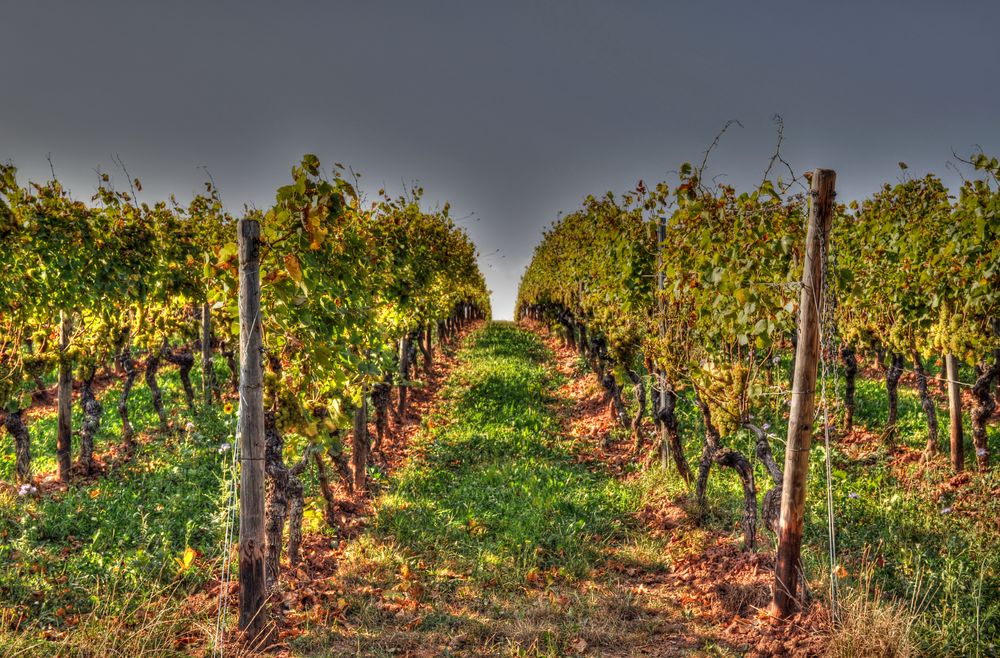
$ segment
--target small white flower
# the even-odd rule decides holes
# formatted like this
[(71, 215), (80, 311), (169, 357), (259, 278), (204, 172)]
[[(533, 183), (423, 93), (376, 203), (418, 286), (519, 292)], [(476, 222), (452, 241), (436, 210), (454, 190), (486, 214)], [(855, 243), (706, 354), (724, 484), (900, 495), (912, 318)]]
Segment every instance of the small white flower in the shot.
[(856, 492), (850, 492), (849, 494), (849, 498), (853, 499), (857, 499), (860, 497), (858, 493)]
[(218, 450), (219, 453), (222, 454), (230, 450), (231, 446), (229, 443), (225, 443), (221, 444)]
[(188, 433), (192, 433), (195, 432), (196, 428), (195, 424), (190, 421), (186, 424), (185, 428)]
[(949, 507), (944, 507), (941, 511), (942, 514), (949, 514), (953, 511), (953, 507), (947, 506)]
[(977, 457), (984, 457), (988, 454), (986, 448), (977, 448), (976, 453)]
[(762, 429), (766, 431), (767, 430), (771, 428), (770, 424), (765, 422), (762, 427)]
[(29, 483), (25, 483), (20, 486), (18, 490), (18, 495), (22, 497), (24, 496), (31, 495), (37, 493), (37, 488), (33, 484)]

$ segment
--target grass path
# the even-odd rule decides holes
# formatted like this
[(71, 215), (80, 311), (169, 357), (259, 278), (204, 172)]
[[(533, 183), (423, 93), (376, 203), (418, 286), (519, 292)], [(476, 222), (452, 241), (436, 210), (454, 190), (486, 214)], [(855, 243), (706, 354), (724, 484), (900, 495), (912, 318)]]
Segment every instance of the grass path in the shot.
[(668, 571), (664, 547), (645, 533), (636, 521), (641, 499), (638, 488), (580, 463), (557, 418), (555, 393), (560, 383), (551, 355), (540, 338), (509, 323), (493, 323), (469, 336), (443, 392), (439, 409), (430, 416), (407, 465), (394, 475), (379, 503), (371, 530), (347, 546), (338, 571), (346, 609), (340, 626), (312, 632), (296, 641), (296, 655), (432, 656), (699, 655), (736, 655), (699, 636), (682, 617), (678, 601), (648, 587)]
[(421, 456), (400, 473), (378, 516), (378, 529), (411, 551), (488, 584), (515, 586), (541, 572), (560, 577), (579, 577), (589, 572), (605, 544), (621, 534), (636, 502), (630, 491), (612, 479), (594, 474), (576, 463), (560, 438), (558, 425), (549, 408), (554, 386), (543, 345), (535, 336), (507, 325), (495, 324), (473, 336), (462, 363), (446, 390), (447, 403), (442, 415), (430, 421), (434, 426), (421, 447)]

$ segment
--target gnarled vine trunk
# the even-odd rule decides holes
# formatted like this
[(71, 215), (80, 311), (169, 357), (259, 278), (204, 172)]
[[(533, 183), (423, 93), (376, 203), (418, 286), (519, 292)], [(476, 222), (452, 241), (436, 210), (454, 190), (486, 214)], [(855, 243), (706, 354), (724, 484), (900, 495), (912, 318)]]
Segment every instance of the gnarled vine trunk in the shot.
[(375, 439), (372, 445), (372, 452), (377, 452), (381, 450), (383, 441), (388, 431), (389, 416), (389, 409), (391, 402), (391, 375), (387, 374), (382, 381), (375, 385), (372, 390), (372, 402), (375, 413)]
[(417, 332), (416, 339), (416, 344), (423, 357), (423, 369), (425, 373), (430, 373), (430, 353), (427, 347), (427, 342), (429, 342), (429, 338), (427, 338), (425, 330), (422, 328)]
[(265, 508), (265, 557), (266, 587), (269, 592), (277, 585), (280, 574), (280, 562), (283, 540), (284, 525), (289, 512), (289, 495), (290, 473), (283, 459), (283, 438), (277, 428), (274, 411), (265, 411), (264, 418), (265, 453), (265, 471), (267, 478), (267, 486)]
[(304, 487), (299, 477), (304, 471), (308, 464), (311, 451), (311, 446), (303, 455), (302, 459), (290, 469), (289, 474), (288, 494), (289, 502), (289, 528), (288, 551), (290, 566), (297, 566), (301, 560), (302, 528), (304, 512)]
[(629, 421), (626, 409), (621, 397), (622, 387), (617, 382), (613, 372), (603, 339), (594, 339), (593, 360), (594, 371), (598, 381), (605, 391), (604, 404), (608, 405), (609, 415), (612, 421), (617, 422), (621, 427), (629, 428)]
[(564, 332), (564, 346), (573, 350), (577, 349), (575, 331), (571, 316), (567, 313), (563, 312), (559, 316), (559, 321), (563, 328)]
[(676, 406), (678, 397), (672, 386), (666, 382), (665, 375), (661, 375), (663, 385), (659, 394), (660, 398), (657, 410), (657, 416), (661, 424), (662, 440), (672, 456), (677, 471), (686, 483), (690, 484), (692, 476), (688, 463), (684, 454), (679, 429), (679, 423), (676, 413)]
[(605, 391), (605, 401), (608, 405), (609, 413), (611, 420), (617, 422), (621, 427), (628, 428), (630, 425), (626, 408), (621, 396), (622, 387), (617, 381), (612, 371), (608, 368), (600, 378), (600, 382)]
[(919, 354), (915, 350), (912, 355), (921, 404), (927, 420), (928, 436), (924, 454), (926, 458), (930, 458), (938, 454), (938, 427), (936, 411), (936, 406), (929, 392), (927, 374)]
[(328, 449), (327, 453), (334, 465), (338, 475), (349, 493), (353, 494), (354, 490), (353, 477), (346, 453), (341, 445), (340, 451)]
[(897, 437), (898, 405), (898, 384), (903, 372), (903, 360), (901, 356), (894, 353), (890, 353), (888, 362), (883, 363), (886, 384), (888, 404), (888, 414), (884, 437), (884, 441), (888, 444), (894, 443)]
[(741, 523), (744, 533), (744, 547), (750, 551), (756, 548), (757, 504), (753, 470), (748, 460), (738, 451), (722, 447), (720, 434), (712, 421), (710, 410), (707, 404), (696, 394), (696, 403), (702, 414), (705, 427), (705, 438), (696, 487), (697, 504), (704, 510), (706, 503), (707, 483), (711, 464), (715, 463), (735, 470), (741, 481), (744, 495), (744, 509)]
[(397, 414), (401, 419), (405, 419), (406, 406), (410, 374), (410, 356), (411, 350), (410, 339), (410, 335), (408, 334), (399, 340), (398, 371), (399, 376), (398, 391), (398, 397)]
[(11, 435), (13, 439), (15, 450), (15, 472), (17, 482), (22, 483), (31, 482), (31, 463), (30, 434), (22, 419), (23, 410), (18, 410), (6, 413), (3, 420), (4, 426)]
[(783, 488), (783, 472), (777, 464), (772, 453), (766, 433), (762, 429), (748, 423), (744, 425), (756, 435), (755, 450), (756, 458), (763, 464), (774, 485), (766, 492), (762, 505), (762, 515), (765, 527), (769, 529), (773, 534), (777, 535), (780, 516), (780, 506)]
[(190, 374), (195, 364), (195, 359), (192, 353), (185, 348), (175, 352), (168, 349), (163, 352), (163, 358), (171, 364), (178, 366), (180, 378), (189, 410), (194, 410), (195, 393), (191, 379)]
[(214, 370), (212, 360), (211, 306), (206, 302), (201, 307), (201, 338), (200, 342), (201, 354), (202, 382), (202, 392), (203, 404), (206, 408), (211, 404), (216, 387)]
[(993, 379), (1000, 375), (1000, 349), (994, 354), (994, 362), (991, 366), (984, 360), (975, 366), (976, 380), (971, 390), (974, 403), (970, 413), (972, 428), (972, 438), (976, 453), (977, 468), (981, 473), (989, 469), (989, 452), (987, 432), (987, 423), (996, 408), (996, 403), (991, 393)]
[(659, 438), (658, 450), (661, 462), (661, 467), (665, 470), (668, 468), (669, 456), (663, 424), (660, 413), (662, 402), (661, 390), (665, 387), (665, 379), (662, 373), (655, 371), (651, 361), (647, 358), (646, 363), (647, 372), (655, 373), (655, 379), (651, 381), (652, 385), (650, 391), (651, 416), (654, 426), (654, 436)]
[(714, 452), (721, 448), (721, 437), (711, 418), (711, 413), (706, 403), (696, 394), (695, 401), (702, 415), (704, 428), (703, 448), (696, 479), (696, 500), (699, 507), (704, 509), (706, 505), (707, 487), (708, 478), (712, 463), (712, 456)]
[(132, 355), (132, 349), (130, 344), (126, 342), (119, 351), (118, 361), (125, 375), (118, 403), (117, 410), (122, 422), (122, 438), (126, 447), (130, 449), (134, 447), (134, 431), (129, 420), (129, 398), (138, 374)]
[(158, 417), (161, 431), (166, 431), (168, 428), (167, 418), (162, 397), (162, 393), (159, 387), (157, 379), (157, 374), (161, 358), (161, 352), (155, 351), (147, 357), (145, 373), (144, 377), (151, 394), (151, 400)]
[(324, 517), (327, 523), (332, 529), (336, 529), (335, 506), (335, 501), (328, 474), (322, 453), (319, 450), (312, 453), (313, 460), (316, 467), (318, 485), (324, 502)]
[(80, 450), (78, 462), (82, 471), (85, 475), (91, 475), (93, 471), (94, 440), (100, 426), (103, 407), (94, 395), (93, 388), (93, 382), (97, 368), (91, 367), (84, 374), (81, 384), (80, 405), (83, 412), (83, 418), (80, 433)]

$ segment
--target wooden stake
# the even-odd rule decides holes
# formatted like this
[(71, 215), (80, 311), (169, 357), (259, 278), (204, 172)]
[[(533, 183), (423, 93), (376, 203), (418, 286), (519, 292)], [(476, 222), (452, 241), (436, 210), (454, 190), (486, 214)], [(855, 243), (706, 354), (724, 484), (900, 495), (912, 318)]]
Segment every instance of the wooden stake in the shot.
[[(661, 215), (658, 222), (657, 239), (657, 305), (659, 317), (659, 335), (661, 342), (665, 339), (666, 328), (665, 307), (663, 300), (663, 293), (665, 286), (665, 274), (663, 270), (663, 243), (666, 238), (666, 215)], [(665, 424), (660, 424), (660, 457), (662, 469), (666, 470), (668, 466), (668, 429)], [(660, 414), (662, 409), (666, 406), (666, 373), (661, 369), (656, 374), (659, 391), (659, 408), (654, 410), (654, 414)]]
[(72, 321), (70, 315), (64, 311), (60, 311), (60, 354), (58, 374), (58, 401), (56, 446), (57, 472), (59, 480), (65, 482), (69, 480), (71, 461), (72, 414), (72, 367), (66, 352), (68, 348), (72, 331)]
[(804, 507), (815, 406), (815, 393), (820, 342), (820, 323), (823, 311), (823, 249), (827, 242), (832, 220), (836, 174), (833, 170), (818, 169), (813, 172), (811, 186), (812, 201), (808, 219), (806, 251), (801, 290), (797, 341), (781, 503), (775, 573), (770, 614), (785, 618), (794, 611), (798, 603), (796, 596), (800, 577), (800, 559), (803, 531)]
[(259, 248), (260, 224), (255, 220), (242, 219), (238, 223), (239, 272), (240, 372), (239, 440), (241, 475), (240, 491), (239, 578), (239, 628), (246, 632), (251, 642), (260, 636), (267, 622), (264, 550), (264, 460), (265, 454), (264, 431), (262, 347), (262, 330), (260, 314), (260, 275)]
[(961, 396), (958, 379), (958, 363), (956, 358), (952, 353), (945, 356), (946, 366), (950, 419), (950, 453), (952, 465), (955, 472), (961, 472), (964, 467), (964, 455)]

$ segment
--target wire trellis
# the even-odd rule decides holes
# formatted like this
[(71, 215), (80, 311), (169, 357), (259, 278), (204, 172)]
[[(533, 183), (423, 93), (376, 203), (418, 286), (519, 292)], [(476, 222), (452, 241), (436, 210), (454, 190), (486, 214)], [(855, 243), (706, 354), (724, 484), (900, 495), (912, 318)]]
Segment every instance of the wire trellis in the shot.
[[(219, 598), (213, 652), (213, 658), (224, 658), (223, 640), (226, 620), (229, 610), (229, 592), (231, 580), (231, 556), (235, 535), (236, 520), (239, 498), (238, 484), (241, 473), (237, 466), (241, 464), (240, 445), (242, 438), (242, 411), (244, 403), (242, 386), (241, 386), (238, 400), (236, 429), (232, 446), (229, 470), (231, 479), (226, 504), (225, 526), (221, 566)], [(259, 306), (250, 327), (258, 327), (261, 319)], [(261, 339), (262, 354), (265, 349), (262, 334)]]
[(241, 394), (238, 408), (236, 430), (231, 452), (232, 456), (229, 465), (228, 473), (230, 479), (226, 503), (220, 577), (218, 610), (216, 623), (213, 653), (213, 658), (223, 658), (223, 638), (229, 606), (229, 595), (231, 576), (231, 554), (235, 530), (235, 521), (238, 504), (238, 487), (239, 471), (237, 467), (239, 460), (241, 429), (239, 407), (243, 407)]
[[(829, 401), (827, 395), (827, 380), (831, 377), (828, 355), (835, 354), (837, 343), (835, 315), (836, 299), (829, 283), (830, 263), (832, 257), (829, 236), (821, 234), (821, 297), (814, 294), (813, 298), (818, 303), (822, 298), (822, 312), (820, 316), (820, 369), (821, 383), (820, 387), (824, 434), (824, 454), (828, 541), (828, 554), (830, 570), (830, 610), (835, 622), (838, 618), (838, 574), (835, 513), (833, 495), (833, 476), (831, 446)], [(837, 387), (839, 380), (834, 366), (834, 396), (838, 395)]]

